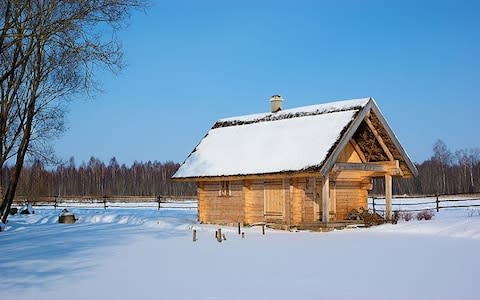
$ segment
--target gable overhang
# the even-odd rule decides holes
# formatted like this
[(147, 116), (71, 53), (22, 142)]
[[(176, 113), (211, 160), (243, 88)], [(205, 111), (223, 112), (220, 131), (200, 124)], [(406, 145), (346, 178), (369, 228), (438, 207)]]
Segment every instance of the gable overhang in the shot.
[(413, 176), (416, 177), (418, 176), (418, 170), (414, 163), (412, 161), (407, 153), (397, 138), (395, 134), (384, 117), (377, 105), (372, 100), (372, 104), (373, 104), (371, 108), (379, 120), (384, 129), (386, 130), (389, 136), (402, 157), (405, 163), (408, 167)]
[(320, 170), (320, 174), (323, 176), (327, 176), (332, 169), (342, 151), (352, 138), (358, 128), (363, 120), (367, 115), (371, 108), (373, 102), (371, 97), (370, 99), (363, 109), (359, 111), (357, 115), (350, 125), (334, 148), (330, 155), (328, 155), (323, 165)]
[(333, 169), (337, 161), (339, 156), (345, 147), (350, 141), (362, 122), (366, 119), (371, 111), (375, 114), (396, 148), (402, 157), (403, 160), (414, 177), (418, 176), (418, 170), (400, 143), (380, 111), (373, 98), (370, 98), (367, 104), (358, 113), (356, 117), (342, 136), (331, 153), (326, 159), (320, 170), (320, 174), (323, 176), (327, 176)]

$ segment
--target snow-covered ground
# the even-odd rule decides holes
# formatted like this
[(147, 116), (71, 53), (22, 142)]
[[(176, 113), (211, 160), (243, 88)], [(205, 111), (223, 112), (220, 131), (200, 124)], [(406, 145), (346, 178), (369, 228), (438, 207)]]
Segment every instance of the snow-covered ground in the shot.
[[(245, 239), (238, 236), (236, 228), (222, 227), (228, 240), (218, 243), (213, 236), (217, 226), (196, 224), (196, 210), (169, 208), (158, 210), (154, 207), (132, 208), (68, 208), (80, 219), (73, 225), (57, 224), (61, 209), (36, 208), (36, 214), (11, 217), (5, 232), (0, 233), (0, 299), (254, 299), (480, 299), (476, 284), (480, 274), (480, 210), (464, 209), (447, 209), (435, 215), (433, 221), (413, 221), (362, 229), (350, 229), (326, 233), (267, 231), (264, 237), (259, 227), (243, 228)], [(192, 242), (192, 228), (198, 229), (198, 242)]]

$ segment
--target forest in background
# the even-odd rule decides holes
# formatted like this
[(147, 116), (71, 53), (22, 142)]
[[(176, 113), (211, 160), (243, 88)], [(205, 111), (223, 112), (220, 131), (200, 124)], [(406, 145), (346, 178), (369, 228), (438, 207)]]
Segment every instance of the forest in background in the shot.
[[(176, 196), (190, 196), (196, 194), (196, 185), (191, 183), (177, 183), (172, 181), (171, 177), (181, 164), (170, 161), (164, 162), (135, 162), (130, 166), (119, 164), (115, 157), (106, 164), (97, 158), (91, 157), (87, 163), (83, 162), (77, 166), (73, 157), (69, 161), (54, 168), (47, 168), (41, 161), (36, 160), (24, 166), (18, 186), (17, 195), (34, 201), (42, 196), (107, 196), (111, 195), (126, 196), (157, 196), (161, 195)], [(423, 195), (446, 194), (480, 193), (480, 148), (459, 150), (454, 152), (450, 151), (444, 142), (438, 140), (433, 147), (433, 154), (431, 158), (417, 165), (419, 176), (415, 178), (398, 180), (394, 179), (393, 184), (393, 192), (397, 195)], [(374, 187), (370, 194), (383, 195), (384, 187), (383, 179), (374, 179)], [(2, 185), (12, 171), (12, 167), (6, 166), (1, 170)]]
[[(474, 148), (451, 151), (442, 140), (438, 140), (433, 146), (433, 154), (431, 158), (421, 163), (416, 165), (419, 173), (418, 177), (409, 179), (393, 179), (393, 193), (396, 195), (422, 195), (480, 193), (480, 148)], [(374, 180), (374, 187), (370, 194), (379, 195), (384, 195), (384, 180), (380, 178)]]
[[(107, 164), (92, 156), (87, 163), (83, 162), (77, 167), (73, 156), (68, 162), (53, 169), (47, 169), (41, 161), (36, 160), (24, 167), (19, 182), (16, 196), (34, 201), (43, 196), (108, 196), (112, 195), (119, 196), (157, 196), (161, 195), (178, 196), (196, 195), (196, 185), (189, 183), (176, 183), (171, 180), (171, 176), (175, 173), (180, 165), (172, 161), (162, 162), (134, 162), (130, 167), (124, 164), (120, 165), (114, 156)], [(12, 170), (8, 167), (3, 167), (1, 177), (3, 181)]]

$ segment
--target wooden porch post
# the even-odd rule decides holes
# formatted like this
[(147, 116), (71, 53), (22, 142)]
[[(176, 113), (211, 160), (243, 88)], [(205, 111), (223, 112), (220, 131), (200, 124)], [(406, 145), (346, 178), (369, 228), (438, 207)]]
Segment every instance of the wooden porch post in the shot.
[(328, 222), (329, 218), (329, 176), (328, 174), (322, 178), (322, 222)]
[(386, 174), (385, 177), (385, 219), (390, 220), (391, 220), (392, 216), (392, 177), (390, 174)]
[(331, 203), (331, 210), (334, 214), (333, 216), (335, 221), (337, 220), (337, 216), (336, 193), (336, 181), (332, 181), (332, 187), (329, 194), (331, 195), (330, 199), (329, 199)]

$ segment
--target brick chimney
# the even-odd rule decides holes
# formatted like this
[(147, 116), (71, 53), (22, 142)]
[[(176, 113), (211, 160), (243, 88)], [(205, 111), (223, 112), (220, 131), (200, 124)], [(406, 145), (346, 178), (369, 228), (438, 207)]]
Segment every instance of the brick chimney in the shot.
[(275, 113), (282, 110), (283, 100), (283, 98), (279, 95), (273, 95), (270, 100), (271, 102), (271, 112), (274, 113)]

